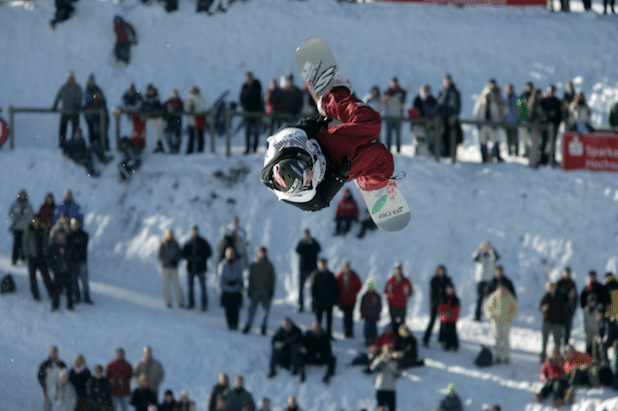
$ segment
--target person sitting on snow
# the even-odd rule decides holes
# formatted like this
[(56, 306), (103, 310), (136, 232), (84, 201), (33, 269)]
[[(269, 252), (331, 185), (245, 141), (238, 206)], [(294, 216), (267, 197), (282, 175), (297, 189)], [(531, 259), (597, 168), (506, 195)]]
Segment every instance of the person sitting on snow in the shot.
[[(355, 180), (361, 189), (369, 191), (385, 187), (393, 174), (394, 166), (392, 154), (383, 144), (373, 141), (379, 136), (381, 124), (380, 115), (353, 95), (349, 85), (342, 79), (335, 83), (334, 87), (318, 100), (318, 110), (324, 117), (317, 119), (306, 119), (293, 126), (283, 128), (269, 138), (264, 167), (261, 172), (261, 180), (279, 199), (296, 206), (305, 211), (317, 211), (329, 206), (330, 202), (347, 180)], [(329, 118), (338, 121), (337, 125), (328, 125)]]

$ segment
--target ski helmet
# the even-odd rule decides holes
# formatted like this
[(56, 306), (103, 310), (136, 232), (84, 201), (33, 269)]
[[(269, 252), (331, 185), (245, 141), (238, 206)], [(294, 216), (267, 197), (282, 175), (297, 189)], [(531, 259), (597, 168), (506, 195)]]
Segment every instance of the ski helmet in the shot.
[(273, 175), (275, 188), (280, 191), (290, 194), (296, 193), (309, 186), (310, 186), (313, 176), (311, 166), (306, 160), (295, 158), (290, 159), (285, 159), (276, 164), (273, 168)]

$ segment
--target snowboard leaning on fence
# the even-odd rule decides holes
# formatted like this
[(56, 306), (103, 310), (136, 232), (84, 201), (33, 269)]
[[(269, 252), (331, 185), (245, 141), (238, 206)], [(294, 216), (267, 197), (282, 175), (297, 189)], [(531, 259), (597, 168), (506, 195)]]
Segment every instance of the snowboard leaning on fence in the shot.
[[(295, 58), (297, 67), (305, 84), (316, 102), (336, 84), (342, 79), (341, 75), (330, 47), (324, 39), (317, 37), (313, 37), (301, 44), (296, 51)], [(410, 208), (394, 180), (389, 180), (388, 184), (381, 189), (370, 191), (363, 190), (358, 187), (372, 219), (380, 229), (387, 231), (398, 231), (406, 227), (410, 219)]]

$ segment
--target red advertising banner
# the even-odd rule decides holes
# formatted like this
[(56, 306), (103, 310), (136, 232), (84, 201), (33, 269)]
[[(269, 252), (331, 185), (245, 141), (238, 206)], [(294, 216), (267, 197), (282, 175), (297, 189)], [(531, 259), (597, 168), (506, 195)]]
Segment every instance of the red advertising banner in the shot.
[(452, 4), (474, 6), (515, 6), (519, 7), (524, 6), (540, 6), (547, 7), (547, 0), (378, 0), (380, 1), (403, 2), (415, 2), (437, 4)]
[(562, 165), (564, 170), (583, 169), (594, 171), (609, 171), (618, 172), (618, 134), (592, 133), (582, 135), (570, 132), (563, 134), (563, 160)]

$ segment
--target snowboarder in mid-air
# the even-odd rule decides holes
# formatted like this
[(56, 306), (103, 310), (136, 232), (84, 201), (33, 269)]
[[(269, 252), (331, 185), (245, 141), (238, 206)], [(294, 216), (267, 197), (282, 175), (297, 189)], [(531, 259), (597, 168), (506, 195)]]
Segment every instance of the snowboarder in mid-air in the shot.
[[(386, 186), (394, 171), (393, 156), (383, 144), (373, 141), (380, 135), (381, 119), (379, 114), (354, 96), (350, 86), (341, 78), (333, 87), (318, 100), (318, 108), (323, 117), (303, 120), (293, 126), (285, 126), (269, 138), (264, 167), (261, 172), (261, 181), (276, 194), (279, 199), (294, 205), (305, 211), (316, 211), (329, 206), (330, 202), (347, 181), (355, 180), (360, 188), (367, 191), (376, 190)], [(330, 120), (337, 120), (337, 125), (329, 125)]]

